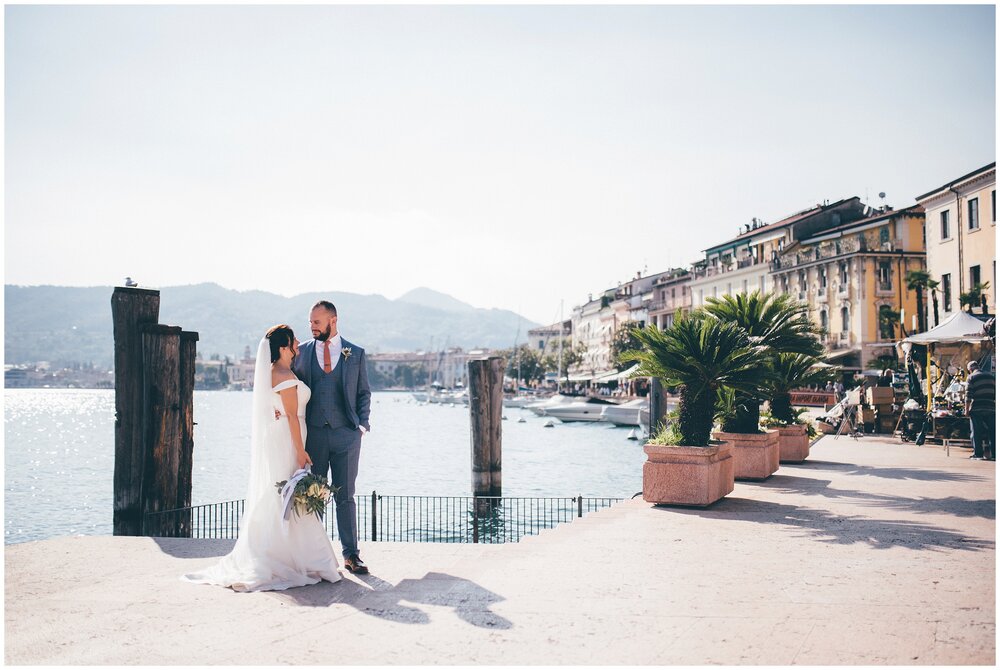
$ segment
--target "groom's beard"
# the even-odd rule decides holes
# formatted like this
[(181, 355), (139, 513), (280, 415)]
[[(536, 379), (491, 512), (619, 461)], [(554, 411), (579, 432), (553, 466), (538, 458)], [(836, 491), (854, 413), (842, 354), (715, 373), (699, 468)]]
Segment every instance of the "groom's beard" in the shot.
[(331, 334), (331, 330), (332, 330), (330, 326), (328, 326), (325, 331), (322, 332), (315, 336), (315, 339), (319, 341), (324, 341), (328, 340)]

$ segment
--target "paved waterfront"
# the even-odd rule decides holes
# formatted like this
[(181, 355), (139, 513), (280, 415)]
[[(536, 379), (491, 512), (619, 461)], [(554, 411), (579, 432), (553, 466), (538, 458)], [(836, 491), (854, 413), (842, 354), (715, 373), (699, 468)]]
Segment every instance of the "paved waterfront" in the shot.
[(361, 547), (374, 574), (277, 593), (237, 594), (226, 589), (182, 583), (176, 577), (227, 551), (230, 541), (92, 537), (60, 539), (6, 546), (5, 659), (8, 664), (673, 664), (995, 664), (995, 462), (968, 461), (969, 450), (900, 444), (888, 439), (824, 437), (802, 465), (785, 465), (765, 483), (737, 483), (734, 493), (705, 511), (653, 507), (636, 499), (516, 544), (500, 546), (374, 543)]

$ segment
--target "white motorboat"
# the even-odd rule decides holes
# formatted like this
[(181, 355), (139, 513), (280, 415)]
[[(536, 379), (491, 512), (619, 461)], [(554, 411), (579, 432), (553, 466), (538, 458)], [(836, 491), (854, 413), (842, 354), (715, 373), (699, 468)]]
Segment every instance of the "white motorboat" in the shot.
[(612, 423), (617, 426), (637, 427), (641, 425), (640, 418), (640, 413), (643, 408), (648, 408), (648, 398), (640, 398), (617, 405), (610, 405), (603, 408), (602, 413), (603, 420)]
[(540, 401), (539, 396), (529, 395), (516, 395), (518, 396), (505, 397), (503, 400), (503, 406), (511, 408), (522, 408)]
[(650, 414), (648, 406), (640, 409), (639, 416), (639, 424), (640, 426), (646, 434), (650, 434)]
[(563, 422), (579, 421), (584, 422), (602, 422), (602, 410), (613, 403), (597, 398), (591, 398), (587, 400), (555, 405), (545, 408), (545, 415), (556, 418)]
[(535, 403), (531, 403), (523, 406), (524, 409), (528, 409), (538, 416), (542, 416), (546, 415), (546, 408), (581, 401), (578, 397), (556, 394), (544, 400)]

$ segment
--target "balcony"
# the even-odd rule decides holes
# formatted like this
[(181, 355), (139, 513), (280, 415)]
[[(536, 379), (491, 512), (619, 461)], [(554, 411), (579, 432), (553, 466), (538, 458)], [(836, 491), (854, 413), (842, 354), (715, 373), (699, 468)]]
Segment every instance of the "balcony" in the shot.
[(874, 236), (860, 236), (845, 238), (839, 240), (821, 243), (817, 246), (801, 250), (796, 253), (777, 258), (770, 263), (772, 272), (818, 261), (860, 252), (890, 252), (903, 250), (903, 243), (901, 238), (896, 238), (882, 242)]
[(851, 347), (854, 341), (852, 333), (848, 332), (841, 332), (834, 335), (832, 335), (828, 344), (832, 350), (837, 350)]

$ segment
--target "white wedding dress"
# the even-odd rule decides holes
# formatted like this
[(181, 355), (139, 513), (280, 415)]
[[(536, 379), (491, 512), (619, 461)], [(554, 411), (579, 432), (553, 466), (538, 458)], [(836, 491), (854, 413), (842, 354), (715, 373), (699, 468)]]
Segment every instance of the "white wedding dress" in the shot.
[[(258, 373), (263, 362), (268, 375), (255, 375), (254, 408), (250, 485), (237, 541), (231, 552), (212, 567), (180, 578), (190, 582), (230, 587), (236, 591), (280, 590), (318, 583), (322, 578), (333, 583), (341, 579), (334, 547), (320, 519), (312, 514), (300, 516), (293, 511), (286, 521), (283, 517), (282, 499), (274, 483), (289, 479), (298, 468), (290, 431), (278, 391), (297, 385), (298, 403), (298, 418), (304, 440), (306, 435), (305, 408), (312, 391), (298, 379), (284, 381), (270, 389), (270, 365), (265, 338), (258, 355)], [(274, 409), (282, 413), (281, 419), (275, 420)], [(256, 385), (264, 381), (264, 391)]]

